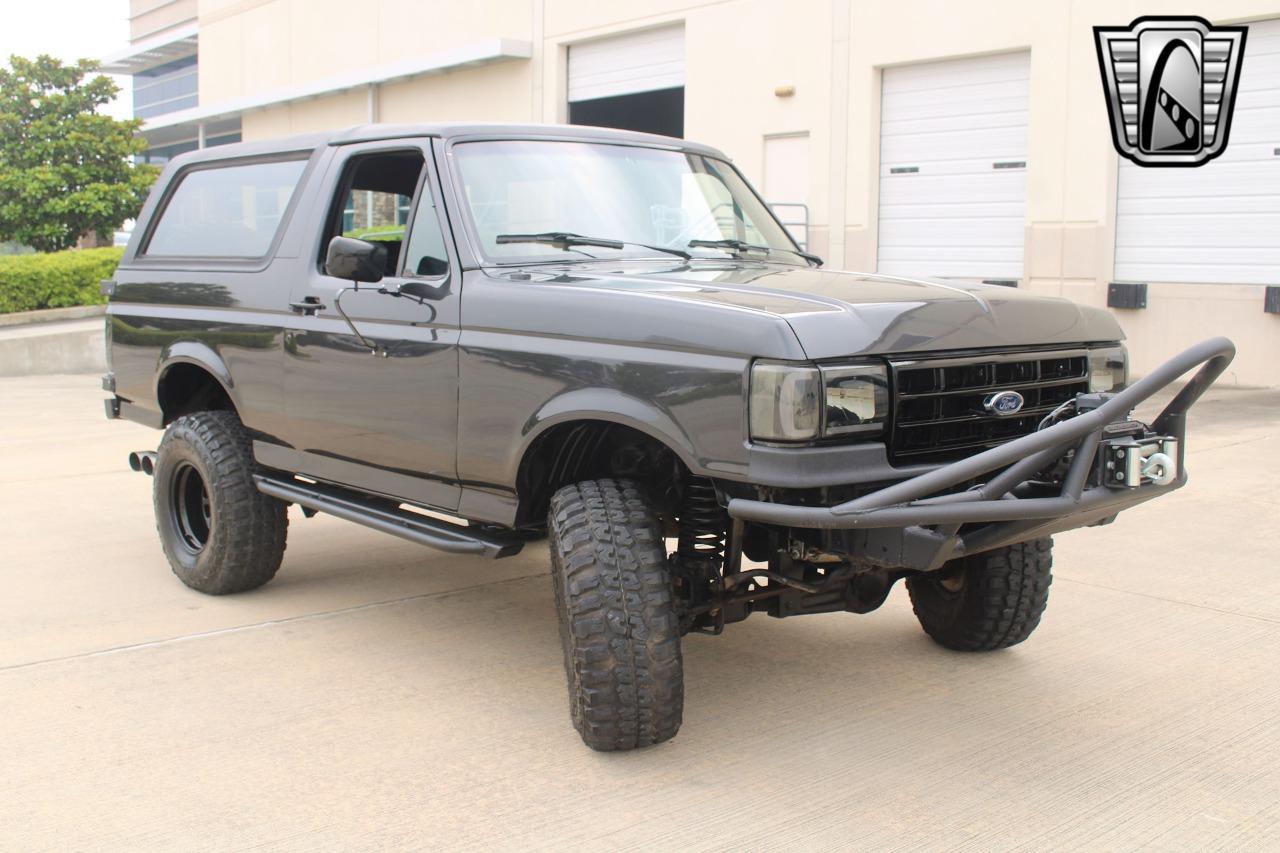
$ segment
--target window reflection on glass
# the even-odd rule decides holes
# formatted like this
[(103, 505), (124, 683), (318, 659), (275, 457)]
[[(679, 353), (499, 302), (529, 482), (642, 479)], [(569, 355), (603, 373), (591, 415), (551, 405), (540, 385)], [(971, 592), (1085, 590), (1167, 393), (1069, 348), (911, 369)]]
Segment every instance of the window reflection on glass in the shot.
[(438, 213), (433, 201), (424, 189), (410, 233), (405, 255), (406, 260), (404, 268), (405, 275), (429, 277), (440, 277), (448, 273), (449, 265)]
[(349, 194), (344, 205), (342, 224), (342, 235), (367, 240), (380, 240), (403, 239), (409, 211), (412, 205), (412, 197), (404, 194), (365, 190), (353, 190)]
[(825, 433), (831, 435), (857, 431), (861, 428), (883, 423), (888, 414), (888, 392), (887, 381), (882, 369), (872, 368), (823, 368), (825, 388)]

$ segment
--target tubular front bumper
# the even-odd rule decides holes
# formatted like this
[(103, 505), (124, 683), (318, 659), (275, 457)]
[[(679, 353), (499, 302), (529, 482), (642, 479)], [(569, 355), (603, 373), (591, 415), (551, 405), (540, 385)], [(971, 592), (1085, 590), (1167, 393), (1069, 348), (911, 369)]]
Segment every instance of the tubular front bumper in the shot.
[[(1183, 461), (1187, 411), (1228, 366), (1235, 354), (1234, 343), (1219, 336), (1189, 348), (1095, 409), (984, 452), (831, 507), (800, 506), (745, 499), (731, 499), (727, 509), (737, 528), (746, 521), (795, 528), (852, 531), (845, 539), (858, 554), (886, 564), (925, 569), (936, 568), (948, 559), (1102, 521), (1129, 507), (1173, 491), (1186, 483)], [(1126, 421), (1133, 408), (1199, 365), (1200, 369), (1151, 424), (1151, 432), (1177, 439), (1176, 478), (1164, 485), (1151, 482), (1119, 489), (1095, 483), (1095, 460), (1107, 426)], [(1071, 462), (1056, 494), (1045, 495), (1044, 486), (1030, 479), (1073, 451)], [(980, 486), (954, 494), (948, 491), (997, 471)], [(982, 525), (963, 532), (963, 525)]]

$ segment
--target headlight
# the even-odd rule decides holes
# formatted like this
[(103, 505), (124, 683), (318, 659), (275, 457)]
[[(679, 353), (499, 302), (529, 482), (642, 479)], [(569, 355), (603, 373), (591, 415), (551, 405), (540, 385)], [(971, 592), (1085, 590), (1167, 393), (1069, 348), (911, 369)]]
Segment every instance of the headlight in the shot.
[(825, 396), (822, 434), (828, 436), (881, 431), (888, 415), (889, 400), (886, 368), (882, 365), (865, 365), (861, 366), (820, 367)]
[(1094, 392), (1103, 392), (1120, 390), (1127, 386), (1128, 378), (1128, 361), (1125, 346), (1119, 346), (1089, 350), (1089, 391)]
[(753, 439), (784, 441), (812, 440), (818, 436), (820, 423), (819, 399), (821, 390), (819, 370), (815, 367), (765, 362), (758, 362), (752, 366), (749, 408), (750, 433)]
[(758, 361), (752, 368), (749, 416), (751, 439), (770, 441), (811, 441), (821, 436), (836, 436), (881, 431), (888, 415), (888, 394), (887, 373), (884, 365), (832, 366), (821, 367)]

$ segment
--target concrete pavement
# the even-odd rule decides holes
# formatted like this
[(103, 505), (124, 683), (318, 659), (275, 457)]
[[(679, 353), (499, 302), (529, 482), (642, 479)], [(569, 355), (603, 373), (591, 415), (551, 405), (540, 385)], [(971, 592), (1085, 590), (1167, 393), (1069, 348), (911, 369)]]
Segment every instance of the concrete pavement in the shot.
[(880, 612), (774, 620), (758, 615), (717, 638), (694, 636), (685, 641), (687, 704), (684, 729), (670, 744), (632, 754), (600, 755), (585, 749), (569, 725), (545, 550), (538, 542), (514, 559), (492, 563), (440, 554), (327, 517), (293, 514), (289, 548), (279, 577), (259, 592), (216, 599), (189, 591), (171, 576), (155, 538), (148, 480), (126, 470), (126, 452), (156, 445), (159, 433), (103, 418), (96, 375), (0, 379), (5, 419), (0, 439), (0, 849), (360, 849), (408, 848), (657, 849), (1280, 849), (1280, 453), (1280, 392), (1216, 391), (1193, 415), (1188, 489), (1125, 514), (1114, 526), (1060, 535), (1050, 607), (1038, 632), (1020, 648), (986, 655), (954, 654), (933, 646), (916, 625), (901, 587)]

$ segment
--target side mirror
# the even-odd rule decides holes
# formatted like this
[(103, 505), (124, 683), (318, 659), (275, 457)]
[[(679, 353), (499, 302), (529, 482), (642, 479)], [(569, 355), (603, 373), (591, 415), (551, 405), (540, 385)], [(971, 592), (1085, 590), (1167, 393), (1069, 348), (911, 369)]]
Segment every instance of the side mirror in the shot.
[(384, 276), (387, 254), (386, 246), (362, 240), (340, 236), (336, 236), (329, 243), (326, 256), (325, 271), (329, 276), (360, 283), (372, 283), (380, 281)]
[(438, 297), (443, 289), (442, 284), (416, 280), (409, 280), (382, 285), (380, 291), (392, 296), (405, 297), (422, 301)]

